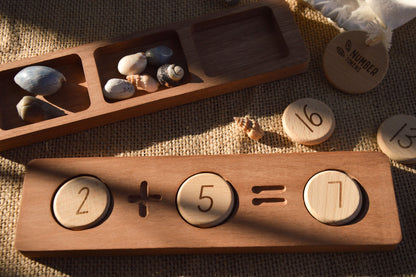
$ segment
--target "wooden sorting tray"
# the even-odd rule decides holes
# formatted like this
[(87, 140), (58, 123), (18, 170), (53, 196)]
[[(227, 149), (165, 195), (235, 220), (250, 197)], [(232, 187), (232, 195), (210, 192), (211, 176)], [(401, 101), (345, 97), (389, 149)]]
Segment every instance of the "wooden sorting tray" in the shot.
[[(156, 111), (286, 77), (306, 71), (309, 61), (309, 56), (287, 4), (282, 0), (260, 2), (252, 5), (225, 10), (216, 14), (139, 33), (117, 39), (96, 42), (7, 64), (0, 65), (1, 102), (0, 107), (0, 151), (87, 129), (93, 127)], [(124, 56), (146, 50), (159, 45), (165, 45), (173, 49), (174, 55), (171, 62), (181, 65), (186, 71), (182, 84), (173, 88), (163, 88), (153, 93), (137, 93), (131, 98), (118, 101), (110, 101), (104, 98), (102, 88), (110, 78), (125, 78), (117, 70), (118, 61)], [(16, 105), (24, 95), (29, 95), (14, 82), (13, 77), (24, 67), (37, 64), (49, 66), (63, 73), (67, 80), (57, 94), (40, 98), (64, 110), (67, 114), (61, 117), (30, 124), (25, 122), (18, 116)]]

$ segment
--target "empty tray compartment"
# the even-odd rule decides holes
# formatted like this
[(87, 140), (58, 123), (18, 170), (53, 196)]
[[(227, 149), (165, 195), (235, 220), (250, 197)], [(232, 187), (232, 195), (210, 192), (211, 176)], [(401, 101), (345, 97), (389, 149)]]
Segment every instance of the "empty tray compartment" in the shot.
[[(173, 50), (173, 55), (169, 62), (169, 63), (179, 65), (184, 69), (185, 73), (181, 85), (188, 83), (191, 79), (188, 70), (188, 66), (179, 38), (176, 31), (168, 30), (146, 35), (128, 40), (122, 41), (99, 48), (95, 50), (94, 54), (100, 79), (101, 88), (103, 88), (108, 80), (115, 78), (125, 79), (127, 77), (118, 72), (118, 63), (123, 56), (134, 54), (140, 52), (145, 52), (151, 48), (158, 46), (167, 46)], [(157, 80), (156, 75), (158, 68), (148, 64), (145, 70), (141, 74), (148, 74)], [(136, 90), (134, 97), (150, 93), (143, 90)], [(159, 90), (154, 93), (156, 93), (161, 90), (168, 89), (167, 87), (160, 86)], [(106, 99), (107, 102), (111, 103), (118, 100), (114, 100)]]
[(249, 74), (254, 72), (259, 73), (270, 71), (273, 65), (289, 55), (289, 50), (281, 33), (272, 11), (269, 7), (260, 7), (258, 8), (203, 22), (198, 23), (193, 26), (192, 34), (204, 71), (207, 76), (213, 77), (225, 74), (245, 72)]
[(80, 112), (87, 109), (90, 105), (90, 100), (80, 57), (76, 54), (72, 54), (41, 62), (0, 72), (0, 85), (1, 89), (0, 94), (2, 100), (0, 104), (0, 129), (7, 130), (31, 124), (24, 121), (19, 117), (16, 106), (21, 99), (26, 95), (34, 95), (22, 89), (15, 83), (14, 78), (17, 73), (24, 68), (29, 66), (40, 65), (51, 67), (60, 72), (65, 76), (66, 80), (61, 87), (55, 94), (47, 96), (38, 96), (36, 97), (47, 102), (61, 109), (67, 114)]

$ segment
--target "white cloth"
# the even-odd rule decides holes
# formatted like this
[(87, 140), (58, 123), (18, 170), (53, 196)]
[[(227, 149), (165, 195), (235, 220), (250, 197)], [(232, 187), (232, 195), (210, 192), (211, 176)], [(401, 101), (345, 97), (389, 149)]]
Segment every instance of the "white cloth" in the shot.
[(363, 30), (369, 33), (368, 43), (373, 44), (381, 42), (389, 49), (391, 42), (393, 30), (403, 25), (412, 19), (416, 17), (416, 0), (303, 0), (309, 3), (315, 8), (321, 11), (323, 15), (331, 19), (341, 28), (347, 30)]

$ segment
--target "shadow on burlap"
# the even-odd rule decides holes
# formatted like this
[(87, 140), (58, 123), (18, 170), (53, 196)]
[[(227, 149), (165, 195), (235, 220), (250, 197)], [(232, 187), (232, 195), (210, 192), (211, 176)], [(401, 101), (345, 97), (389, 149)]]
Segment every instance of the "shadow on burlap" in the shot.
[[(14, 237), (25, 166), (33, 158), (71, 157), (191, 155), (310, 152), (343, 151), (380, 151), (376, 141), (376, 129), (387, 117), (400, 113), (415, 115), (416, 99), (416, 83), (415, 20), (395, 31), (390, 56), (389, 70), (383, 82), (371, 92), (359, 95), (343, 94), (329, 85), (322, 71), (322, 55), (326, 45), (339, 32), (318, 13), (302, 2), (287, 0), (312, 58), (308, 71), (303, 74), (237, 91), (224, 95), (95, 128), (89, 130), (1, 152), (1, 241), (0, 276), (209, 276), (258, 276), (293, 275), (315, 276), (354, 275), (416, 275), (416, 219), (416, 168), (392, 161), (392, 170), (403, 235), (401, 244), (394, 251), (371, 253), (318, 253), (234, 254), (102, 257), (47, 258), (35, 261), (24, 257), (13, 248)], [(94, 41), (117, 37), (225, 9), (221, 1), (124, 1), (106, 1), (102, 3), (91, 1), (24, 1), (0, 1), (1, 64)], [(281, 117), (286, 106), (297, 99), (305, 97), (316, 98), (328, 104), (334, 111), (337, 126), (333, 136), (321, 145), (310, 147), (291, 142), (283, 131)], [(260, 142), (250, 140), (234, 126), (233, 117), (247, 115), (258, 120), (267, 133)], [(241, 6), (256, 1), (242, 1)]]

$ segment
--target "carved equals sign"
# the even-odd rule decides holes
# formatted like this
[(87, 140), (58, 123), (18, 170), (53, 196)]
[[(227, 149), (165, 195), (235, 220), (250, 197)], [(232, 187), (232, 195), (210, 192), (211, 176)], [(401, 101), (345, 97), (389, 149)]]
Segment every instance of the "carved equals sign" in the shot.
[[(253, 198), (252, 203), (253, 205), (257, 206), (262, 204), (263, 203), (279, 203), (284, 205), (287, 202), (285, 198), (277, 197), (266, 197), (260, 198)], [(252, 187), (252, 192), (256, 194), (258, 194), (264, 191), (276, 191), (277, 193), (281, 193), (285, 192), (286, 188), (285, 186), (279, 185), (276, 185), (272, 186), (256, 186)]]

